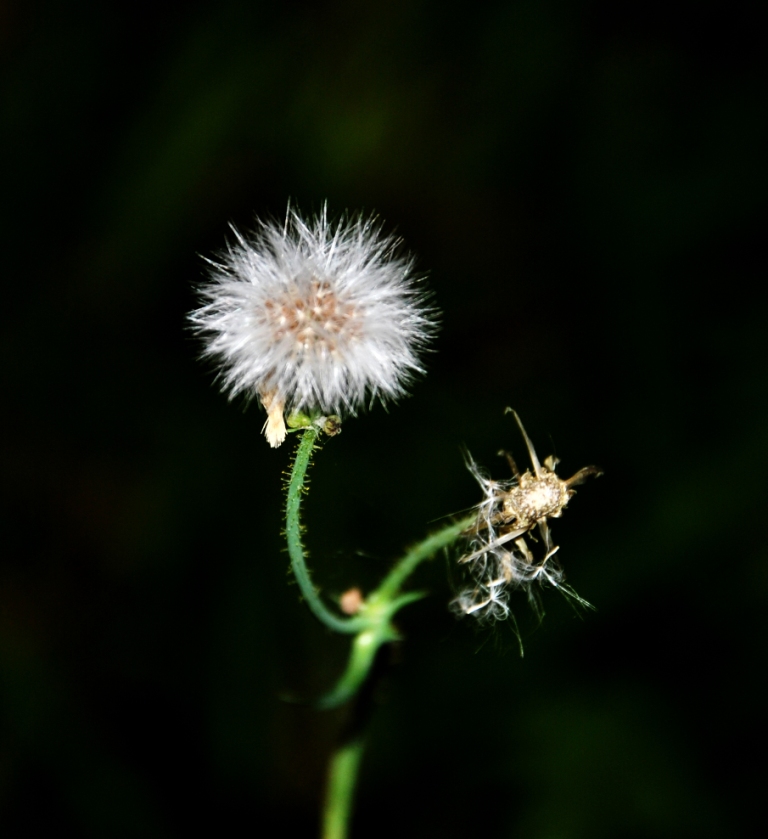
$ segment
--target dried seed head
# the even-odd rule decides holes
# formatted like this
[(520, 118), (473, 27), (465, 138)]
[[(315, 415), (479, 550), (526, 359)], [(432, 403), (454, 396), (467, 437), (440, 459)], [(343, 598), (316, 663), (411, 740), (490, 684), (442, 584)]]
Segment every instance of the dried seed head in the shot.
[(517, 527), (529, 529), (538, 522), (549, 517), (559, 518), (572, 493), (568, 489), (566, 482), (558, 477), (554, 472), (544, 467), (538, 476), (528, 472), (520, 476), (518, 485), (511, 488), (501, 502), (500, 517), (516, 524)]
[[(554, 471), (557, 461), (550, 456), (541, 464), (517, 414), (512, 411), (526, 442), (533, 469), (520, 474), (511, 456), (507, 455), (514, 477), (505, 481), (495, 481), (487, 477), (472, 459), (468, 457), (468, 467), (483, 491), (483, 499), (477, 507), (476, 522), (466, 535), (466, 551), (459, 561), (468, 570), (469, 586), (452, 602), (452, 609), (461, 614), (472, 614), (481, 619), (503, 619), (511, 613), (508, 602), (510, 592), (518, 587), (525, 590), (531, 603), (538, 613), (540, 607), (534, 583), (548, 583), (583, 605), (589, 605), (564, 583), (564, 574), (555, 556), (559, 548), (552, 543), (548, 519), (559, 518), (574, 492), (571, 487), (592, 475), (602, 474), (596, 467), (586, 467), (567, 480), (561, 479)], [(538, 531), (539, 541), (534, 537), (533, 530)]]
[(269, 414), (265, 428), (270, 445), (279, 445), (285, 437), (283, 413), (308, 409), (330, 414), (353, 413), (378, 398), (384, 401), (402, 396), (413, 375), (424, 371), (418, 355), (436, 332), (435, 317), (413, 272), (413, 259), (397, 254), (399, 242), (382, 234), (376, 220), (360, 218), (330, 224), (325, 209), (309, 224), (290, 209), (283, 226), (261, 221), (254, 235), (246, 237), (235, 231), (236, 242), (213, 266), (209, 282), (200, 291), (205, 303), (189, 316), (194, 328), (206, 338), (205, 354), (220, 360), (222, 387), (232, 395), (258, 396)]

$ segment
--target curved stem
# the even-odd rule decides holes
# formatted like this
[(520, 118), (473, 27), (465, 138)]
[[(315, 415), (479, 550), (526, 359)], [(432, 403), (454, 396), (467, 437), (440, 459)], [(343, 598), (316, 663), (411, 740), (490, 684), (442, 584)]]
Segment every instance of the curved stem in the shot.
[(286, 540), (293, 573), (309, 608), (318, 619), (331, 629), (341, 633), (354, 634), (364, 629), (369, 623), (362, 618), (347, 618), (336, 615), (326, 607), (313, 585), (306, 563), (304, 550), (301, 538), (300, 507), (307, 469), (320, 431), (316, 426), (310, 425), (304, 429), (296, 453), (288, 485), (286, 505)]
[[(453, 523), (431, 535), (408, 551), (395, 565), (378, 588), (369, 598), (367, 612), (355, 617), (344, 617), (334, 613), (325, 605), (314, 586), (306, 562), (301, 536), (300, 506), (305, 484), (307, 470), (320, 433), (320, 428), (313, 423), (304, 428), (295, 456), (288, 484), (286, 507), (286, 539), (293, 572), (302, 593), (311, 611), (321, 622), (334, 631), (346, 634), (357, 634), (381, 622), (383, 616), (388, 621), (398, 609), (411, 599), (398, 603), (394, 609), (386, 607), (396, 596), (407, 579), (422, 562), (430, 558), (441, 549), (451, 544), (474, 523), (474, 516)], [(379, 607), (374, 611), (370, 609), (375, 603)]]

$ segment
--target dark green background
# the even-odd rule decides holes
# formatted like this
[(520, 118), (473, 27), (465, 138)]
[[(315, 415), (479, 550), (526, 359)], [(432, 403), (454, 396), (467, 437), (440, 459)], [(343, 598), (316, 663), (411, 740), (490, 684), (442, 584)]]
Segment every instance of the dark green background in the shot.
[(326, 759), (343, 717), (280, 702), (280, 694), (314, 697), (328, 687), (342, 665), (346, 643), (327, 635), (299, 603), (281, 546), (281, 480), (291, 452), (270, 450), (259, 435), (263, 415), (219, 395), (184, 323), (208, 255), (225, 245), (230, 221), (247, 228), (256, 214), (282, 217), (288, 198), (304, 211), (375, 210), (415, 253), (442, 312), (442, 331), (411, 399), (348, 422), (317, 460), (307, 511), (313, 565), (326, 593), (373, 583), (404, 546), (478, 499), (461, 447), (502, 476), (499, 447), (524, 454), (506, 405), (518, 409), (542, 457), (556, 450), (565, 475), (595, 461), (607, 474), (583, 487), (554, 531), (570, 583), (598, 609), (579, 619), (555, 591), (546, 594), (547, 618), (538, 629), (517, 600), (527, 650), (521, 661), (509, 626), (481, 633), (447, 613), (453, 570), (445, 557), (422, 569), (416, 582), (433, 596), (402, 613), (406, 640), (382, 689), (361, 778), (355, 837), (498, 836), (532, 839), (754, 836), (764, 816), (768, 575), (764, 537), (768, 454), (765, 272), (766, 42), (762, 3), (446, 2), (65, 2), (8, 0), (0, 12), (0, 153), (2, 161), (3, 555), (0, 571), (2, 710), (0, 745), (0, 828), (4, 836), (167, 837), (198, 835), (312, 836)]

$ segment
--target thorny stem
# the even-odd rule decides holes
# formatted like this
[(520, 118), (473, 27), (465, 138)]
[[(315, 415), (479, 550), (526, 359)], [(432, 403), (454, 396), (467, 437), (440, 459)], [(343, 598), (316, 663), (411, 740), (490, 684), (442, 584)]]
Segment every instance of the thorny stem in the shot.
[[(452, 543), (473, 524), (474, 518), (469, 518), (453, 523), (431, 535), (408, 551), (394, 567), (368, 601), (368, 613), (355, 617), (343, 617), (333, 613), (323, 602), (313, 584), (306, 562), (301, 536), (300, 507), (302, 494), (305, 490), (306, 473), (321, 430), (318, 425), (313, 423), (304, 428), (295, 456), (289, 480), (286, 505), (286, 539), (293, 572), (302, 593), (310, 609), (317, 618), (332, 630), (346, 634), (356, 634), (381, 623), (383, 618), (389, 619), (398, 609), (417, 598), (412, 596), (404, 597), (393, 602), (402, 585), (421, 563)], [(375, 602), (378, 608), (370, 609)]]
[(452, 543), (473, 524), (475, 518), (467, 518), (450, 524), (411, 548), (394, 566), (377, 590), (373, 591), (362, 605), (359, 614), (353, 617), (340, 616), (328, 608), (313, 585), (307, 564), (301, 536), (300, 506), (302, 494), (305, 490), (306, 473), (323, 426), (321, 421), (300, 417), (302, 431), (289, 479), (286, 506), (286, 538), (293, 572), (303, 596), (313, 614), (330, 629), (339, 633), (355, 635), (346, 669), (332, 690), (317, 701), (316, 708), (327, 709), (337, 707), (354, 697), (367, 681), (378, 651), (382, 646), (399, 638), (399, 634), (392, 622), (395, 614), (406, 605), (422, 598), (424, 593), (414, 592), (400, 593), (401, 587), (418, 566)]
[(322, 826), (322, 839), (346, 839), (352, 810), (352, 802), (365, 740), (361, 732), (358, 735), (344, 742), (332, 756), (329, 767)]
[(301, 536), (300, 509), (301, 499), (305, 484), (305, 477), (320, 430), (316, 425), (312, 424), (304, 429), (296, 452), (288, 485), (286, 505), (286, 540), (293, 573), (309, 608), (316, 617), (329, 628), (339, 633), (354, 634), (364, 629), (369, 623), (363, 619), (340, 617), (329, 610), (322, 601), (312, 582), (305, 560), (305, 554)]

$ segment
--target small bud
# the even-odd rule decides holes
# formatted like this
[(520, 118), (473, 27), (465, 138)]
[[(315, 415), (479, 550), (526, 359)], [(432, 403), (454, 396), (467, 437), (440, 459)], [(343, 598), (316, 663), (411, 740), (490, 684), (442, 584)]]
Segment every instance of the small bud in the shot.
[(341, 433), (342, 428), (340, 416), (332, 415), (324, 418), (323, 427), (323, 432), (328, 436), (336, 436)]
[(364, 602), (364, 598), (360, 589), (356, 587), (352, 587), (341, 595), (339, 602), (340, 609), (344, 614), (351, 615), (357, 614)]

